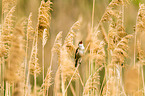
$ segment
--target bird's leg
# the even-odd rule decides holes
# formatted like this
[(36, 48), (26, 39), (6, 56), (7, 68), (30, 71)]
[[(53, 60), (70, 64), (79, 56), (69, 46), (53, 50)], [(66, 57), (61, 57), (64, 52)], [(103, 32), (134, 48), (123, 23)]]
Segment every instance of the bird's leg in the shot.
[(81, 64), (82, 58), (79, 59), (79, 64)]

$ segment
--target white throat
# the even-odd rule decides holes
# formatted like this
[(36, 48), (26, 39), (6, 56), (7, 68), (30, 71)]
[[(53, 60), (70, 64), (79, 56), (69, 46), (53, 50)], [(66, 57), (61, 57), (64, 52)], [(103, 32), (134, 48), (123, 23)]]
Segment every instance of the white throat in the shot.
[(83, 44), (79, 44), (79, 49), (85, 49)]

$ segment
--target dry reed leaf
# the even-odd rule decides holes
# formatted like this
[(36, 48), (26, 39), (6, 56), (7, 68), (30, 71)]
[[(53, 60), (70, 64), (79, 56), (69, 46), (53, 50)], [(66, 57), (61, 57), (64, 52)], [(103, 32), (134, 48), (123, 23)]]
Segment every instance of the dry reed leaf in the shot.
[(128, 95), (138, 96), (142, 96), (141, 93), (142, 95), (142, 91), (139, 90), (143, 90), (140, 88), (142, 88), (142, 84), (141, 75), (137, 67), (138, 66), (130, 68), (125, 72), (124, 79), (124, 84), (125, 90)]
[[(52, 10), (50, 6), (51, 6), (52, 2), (49, 1), (49, 0), (46, 2), (43, 0), (41, 2), (41, 4), (39, 9), (38, 20), (38, 26), (37, 24), (38, 29), (38, 33), (41, 38), (43, 37), (43, 33), (44, 29), (45, 29), (49, 30), (51, 17), (51, 12), (50, 11)], [(48, 37), (49, 35), (49, 31), (47, 31)]]

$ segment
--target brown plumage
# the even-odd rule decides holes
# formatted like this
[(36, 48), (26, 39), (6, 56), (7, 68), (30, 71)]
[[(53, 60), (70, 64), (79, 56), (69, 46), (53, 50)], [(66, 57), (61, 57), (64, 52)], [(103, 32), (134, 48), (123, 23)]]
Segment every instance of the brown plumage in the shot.
[[(82, 41), (80, 41), (78, 45), (78, 48), (76, 49), (75, 56), (75, 67), (77, 67), (78, 60), (83, 56), (84, 52), (84, 47)], [(80, 64), (82, 63), (80, 62), (79, 62)]]

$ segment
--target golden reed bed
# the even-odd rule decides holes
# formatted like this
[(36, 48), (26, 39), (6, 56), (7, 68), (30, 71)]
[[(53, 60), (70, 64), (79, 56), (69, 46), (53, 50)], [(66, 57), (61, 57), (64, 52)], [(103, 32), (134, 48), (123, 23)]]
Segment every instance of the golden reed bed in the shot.
[[(87, 23), (87, 29), (88, 34), (84, 37), (86, 31), (82, 31), (83, 27), (85, 29), (84, 25), (87, 19), (82, 13), (75, 22), (64, 37), (63, 33), (66, 33), (60, 30), (56, 34), (51, 31), (51, 26), (53, 30), (58, 26), (62, 26), (65, 28), (64, 22), (59, 18), (60, 22), (58, 25), (53, 22), (51, 23), (51, 19), (56, 18), (54, 14), (52, 16), (53, 10), (56, 15), (57, 14), (53, 7), (56, 3), (55, 0), (50, 1), (48, 0), (37, 1), (41, 4), (38, 10), (37, 21), (33, 21), (33, 12), (29, 12), (29, 17), (18, 20), (17, 15), (20, 19), (19, 5), (22, 1), (16, 0), (2, 0), (1, 13), (0, 43), (0, 96), (145, 96), (144, 72), (145, 56), (144, 52), (145, 16), (145, 5), (140, 3), (138, 12), (136, 16), (136, 25), (132, 28), (133, 32), (126, 32), (127, 29), (125, 25), (126, 19), (125, 9), (129, 6), (132, 1), (124, 0), (113, 0), (109, 2), (106, 0), (109, 4), (104, 8), (106, 8), (101, 18), (97, 18), (95, 12), (102, 10), (96, 9), (96, 2), (102, 2), (97, 0), (90, 0), (91, 8), (90, 13), (87, 13), (87, 6), (86, 9), (85, 14), (89, 14), (91, 19), (88, 19), (90, 23)], [(85, 47), (85, 52), (82, 58), (81, 64), (75, 67), (75, 59), (74, 57), (78, 42), (82, 40)], [(81, 0), (76, 1), (69, 1), (72, 2), (83, 2), (88, 0), (80, 1)], [(61, 5), (60, 9), (68, 10)], [(62, 20), (64, 20), (65, 16), (66, 15), (62, 15)], [(62, 3), (67, 3), (68, 1), (63, 0)], [(75, 15), (80, 12), (74, 12)], [(54, 34), (55, 34), (55, 39), (53, 39)], [(96, 23), (96, 18), (98, 19), (97, 23)], [(31, 6), (34, 7), (35, 3)], [(53, 2), (55, 2), (53, 6)]]

